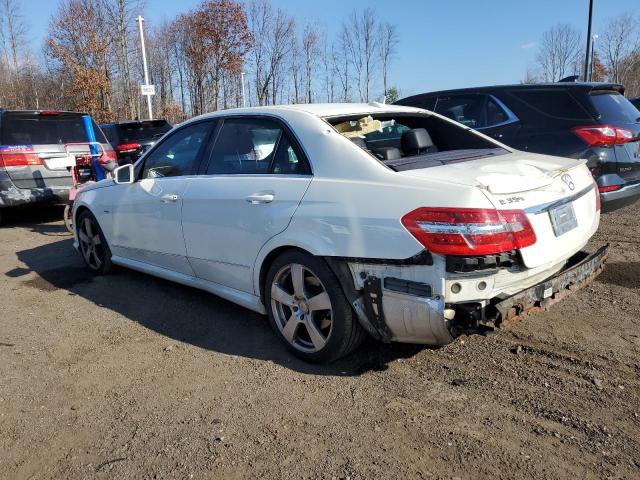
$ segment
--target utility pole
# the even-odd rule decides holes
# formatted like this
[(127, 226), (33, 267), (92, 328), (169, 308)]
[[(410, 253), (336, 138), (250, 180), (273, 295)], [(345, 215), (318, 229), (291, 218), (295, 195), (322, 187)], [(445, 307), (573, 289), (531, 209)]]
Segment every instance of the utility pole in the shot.
[(584, 82), (589, 81), (589, 69), (590, 51), (592, 40), (591, 36), (592, 20), (593, 4), (593, 0), (589, 0), (589, 12), (588, 19), (587, 40), (586, 51), (584, 69)]
[(148, 112), (148, 118), (151, 119), (153, 118), (152, 112), (152, 108), (151, 95), (155, 94), (154, 88), (149, 88), (154, 86), (149, 86), (148, 69), (146, 55), (144, 36), (143, 29), (143, 23), (144, 19), (140, 14), (136, 19), (137, 23), (138, 21), (140, 39), (141, 43), (141, 51), (142, 55), (145, 85), (142, 88), (142, 94), (146, 96), (147, 100)]

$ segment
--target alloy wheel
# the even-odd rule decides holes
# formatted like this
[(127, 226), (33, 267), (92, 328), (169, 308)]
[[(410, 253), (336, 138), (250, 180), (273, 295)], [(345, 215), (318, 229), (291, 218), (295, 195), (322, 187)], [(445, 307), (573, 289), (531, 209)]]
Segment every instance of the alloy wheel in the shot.
[(271, 306), (277, 326), (283, 336), (293, 347), (302, 352), (310, 353), (317, 352), (323, 349), (327, 343), (331, 334), (333, 325), (333, 313), (330, 296), (317, 275), (304, 265), (294, 263), (282, 267), (274, 277), (271, 286)]
[(82, 218), (78, 227), (78, 234), (81, 252), (88, 266), (93, 270), (99, 270), (105, 261), (105, 250), (99, 232), (99, 227), (90, 217), (86, 216)]

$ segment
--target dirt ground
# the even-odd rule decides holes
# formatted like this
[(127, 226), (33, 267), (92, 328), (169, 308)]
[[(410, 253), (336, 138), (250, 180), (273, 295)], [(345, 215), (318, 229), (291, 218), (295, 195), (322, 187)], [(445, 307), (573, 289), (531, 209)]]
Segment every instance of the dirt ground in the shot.
[(591, 285), (544, 313), (489, 336), (467, 336), (442, 349), (368, 342), (355, 354), (331, 366), (311, 366), (292, 358), (278, 342), (263, 317), (208, 294), (126, 270), (95, 279), (85, 269), (61, 223), (58, 209), (19, 212), (0, 231), (0, 478), (310, 478), (559, 479), (640, 478), (640, 205), (605, 216), (590, 248), (611, 242), (611, 257), (603, 274)]

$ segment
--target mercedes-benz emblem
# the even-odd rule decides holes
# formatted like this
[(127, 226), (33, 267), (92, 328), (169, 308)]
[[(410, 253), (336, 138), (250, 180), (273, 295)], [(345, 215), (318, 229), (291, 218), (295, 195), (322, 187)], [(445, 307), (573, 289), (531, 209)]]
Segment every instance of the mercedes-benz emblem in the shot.
[(572, 178), (569, 174), (565, 174), (561, 176), (561, 180), (566, 184), (568, 188), (572, 191), (575, 189), (575, 185)]

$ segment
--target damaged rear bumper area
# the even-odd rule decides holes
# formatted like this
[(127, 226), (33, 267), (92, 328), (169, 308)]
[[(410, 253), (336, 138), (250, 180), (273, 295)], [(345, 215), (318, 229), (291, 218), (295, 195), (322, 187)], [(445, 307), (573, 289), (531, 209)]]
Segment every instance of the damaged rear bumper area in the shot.
[(607, 244), (591, 254), (580, 252), (572, 258), (566, 267), (556, 275), (516, 294), (491, 305), (490, 308), (495, 309), (494, 326), (503, 326), (524, 318), (529, 315), (542, 311), (566, 297), (566, 296), (592, 282), (595, 277), (602, 271), (607, 258), (609, 245)]
[(374, 274), (371, 267), (368, 272), (360, 269), (360, 276), (348, 278), (350, 272), (343, 263), (329, 262), (338, 276), (363, 327), (377, 340), (442, 345), (449, 343), (459, 334), (483, 331), (505, 325), (534, 313), (546, 310), (549, 306), (589, 283), (602, 271), (607, 257), (608, 244), (592, 254), (582, 251), (570, 258), (564, 268), (552, 276), (509, 297), (460, 303), (446, 303), (443, 294), (428, 284), (413, 280), (400, 279), (387, 276), (379, 270)]
[(68, 203), (70, 186), (50, 187), (24, 188), (17, 188), (9, 178), (3, 178), (2, 172), (0, 172), (0, 207), (10, 207), (23, 205), (40, 202), (61, 203)]

